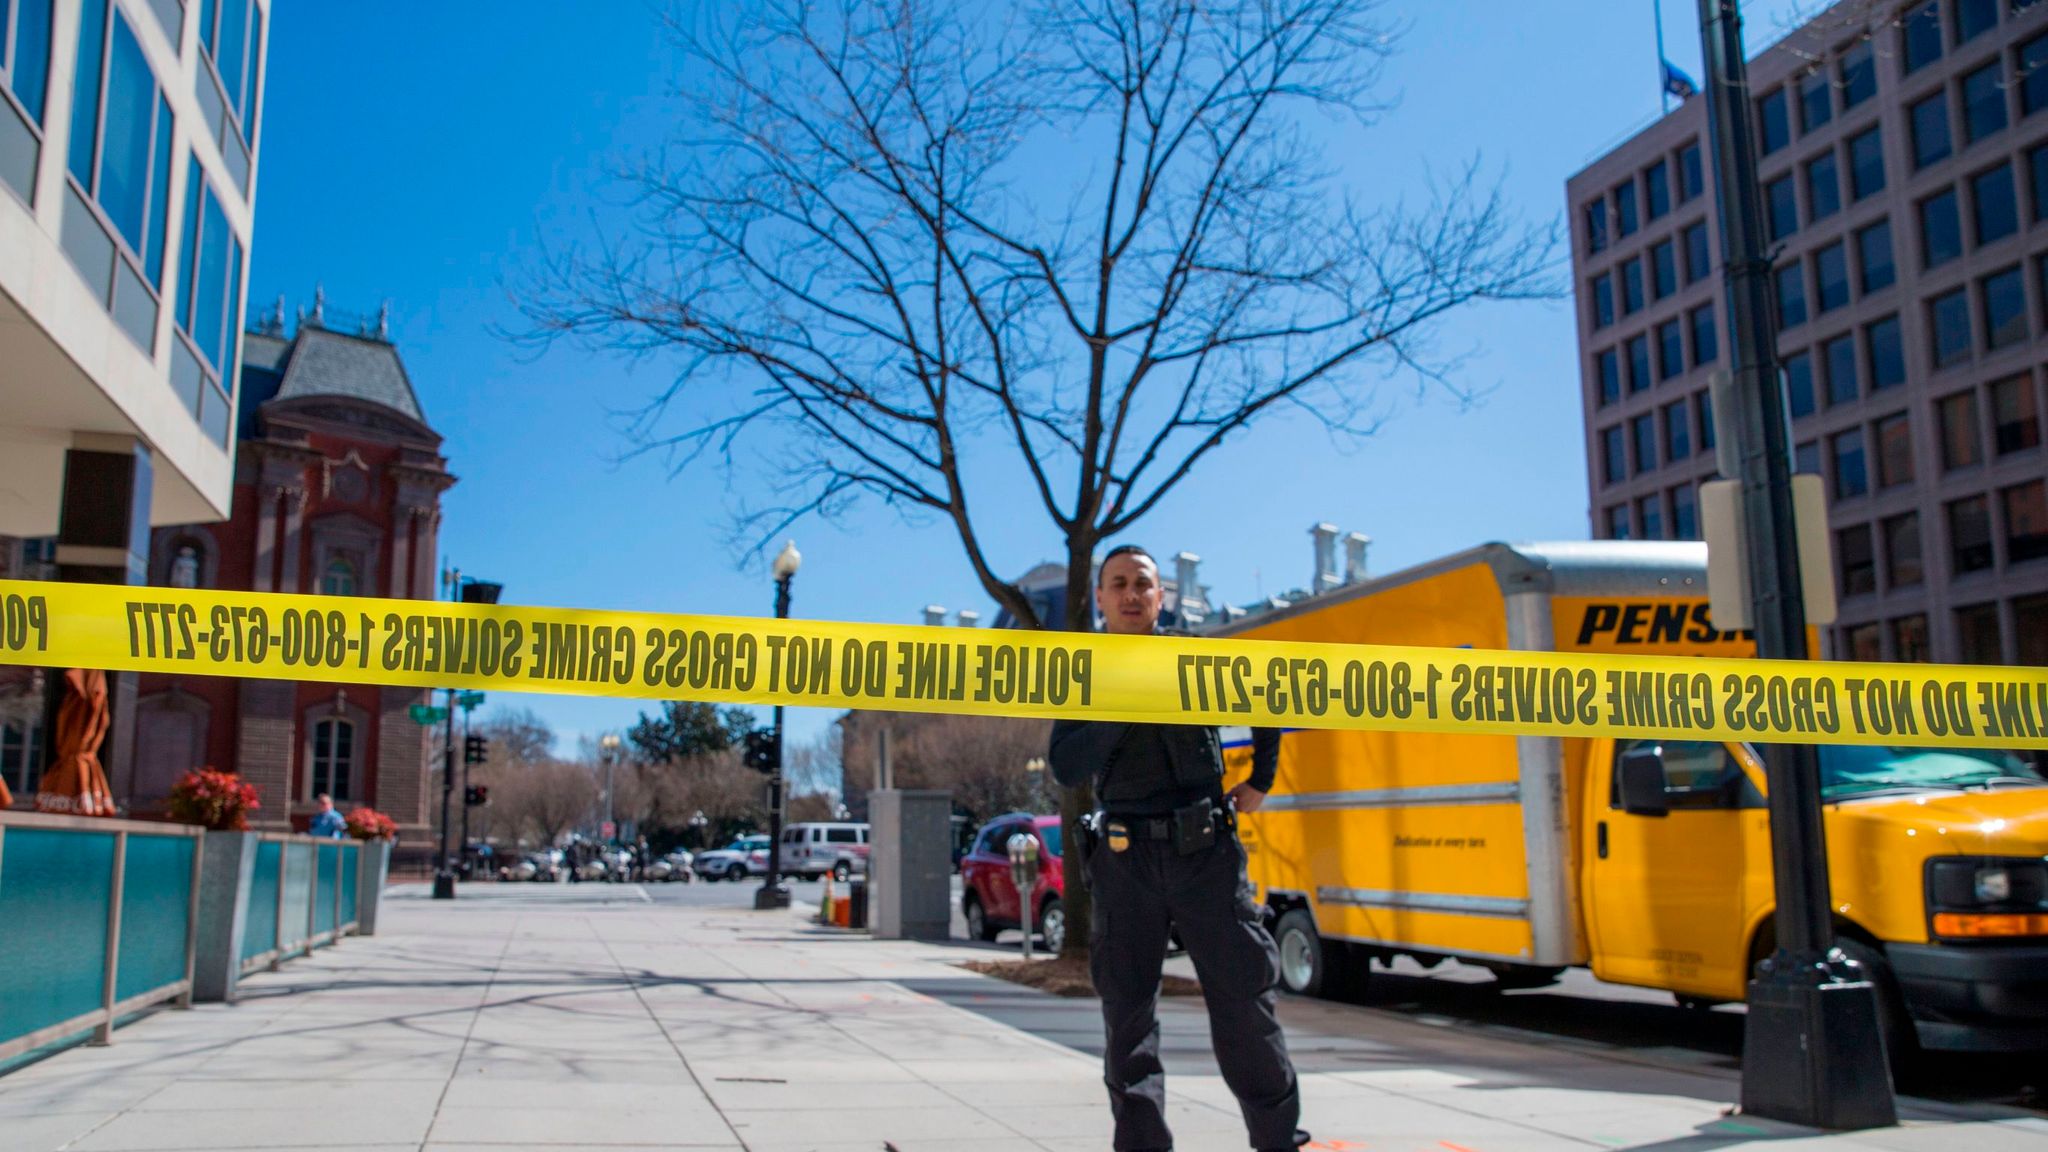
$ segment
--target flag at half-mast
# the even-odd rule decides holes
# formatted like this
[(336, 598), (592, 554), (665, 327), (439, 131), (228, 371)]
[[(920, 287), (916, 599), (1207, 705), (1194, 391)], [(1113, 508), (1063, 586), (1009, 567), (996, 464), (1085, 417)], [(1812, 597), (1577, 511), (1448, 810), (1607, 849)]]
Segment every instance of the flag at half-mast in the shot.
[(1662, 60), (1662, 83), (1664, 91), (1682, 101), (1690, 98), (1698, 93), (1698, 88), (1691, 78), (1676, 67), (1668, 60)]

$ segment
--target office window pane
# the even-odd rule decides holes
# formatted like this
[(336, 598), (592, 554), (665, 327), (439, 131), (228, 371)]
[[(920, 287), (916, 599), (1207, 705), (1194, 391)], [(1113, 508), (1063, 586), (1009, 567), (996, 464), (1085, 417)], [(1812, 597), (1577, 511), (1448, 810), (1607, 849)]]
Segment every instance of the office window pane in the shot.
[(1615, 317), (1613, 292), (1611, 276), (1603, 274), (1594, 278), (1592, 282), (1592, 294), (1595, 329), (1603, 328), (1612, 324)]
[(1678, 284), (1677, 258), (1674, 242), (1668, 239), (1658, 243), (1651, 248), (1651, 263), (1654, 294), (1659, 299), (1669, 296), (1677, 290)]
[(2018, 231), (2019, 223), (2015, 190), (2010, 165), (2002, 164), (1971, 179), (1972, 202), (1976, 239), (1980, 246), (1994, 242)]
[(1820, 447), (1817, 441), (1806, 441), (1795, 446), (1792, 468), (1795, 474), (1823, 475), (1820, 453)]
[(1627, 343), (1630, 376), (1629, 385), (1631, 393), (1647, 390), (1653, 382), (1650, 367), (1650, 355), (1648, 337), (1640, 335), (1630, 339)]
[(1713, 306), (1704, 306), (1691, 313), (1691, 322), (1693, 334), (1694, 362), (1696, 366), (1711, 363), (1718, 358), (1717, 336)]
[(2048, 145), (2032, 150), (2028, 155), (2033, 216), (2035, 223), (2048, 219)]
[(1796, 194), (1792, 177), (1788, 175), (1771, 182), (1765, 189), (1767, 201), (1768, 223), (1771, 239), (1778, 240), (1790, 236), (1798, 229)]
[(1808, 164), (1806, 168), (1810, 219), (1816, 221), (1834, 215), (1841, 207), (1840, 189), (1835, 155), (1830, 151)]
[(1923, 267), (1931, 269), (1959, 256), (1962, 251), (1962, 235), (1955, 194), (1951, 189), (1920, 203), (1921, 233)]
[(1903, 18), (1903, 49), (1904, 71), (1909, 73), (1940, 58), (1943, 50), (1939, 3), (1931, 0), (1930, 2), (1905, 14)]
[[(16, 17), (12, 60), (8, 63), (10, 87), (33, 122), (40, 126), (43, 121), (47, 94), (53, 13), (51, 0), (21, 0), (15, 6)], [(0, 4), (0, 36), (4, 36), (7, 4)]]
[(1761, 143), (1761, 154), (1767, 156), (1789, 144), (1790, 132), (1786, 90), (1781, 88), (1765, 96), (1758, 104), (1758, 118)]
[(1803, 324), (1807, 318), (1803, 269), (1797, 261), (1778, 269), (1775, 278), (1779, 316), (1779, 326), (1782, 331)]
[(1938, 92), (1913, 106), (1910, 112), (1912, 145), (1916, 169), (1945, 159), (1951, 153), (1951, 146), (1945, 93)]
[(1598, 403), (1603, 406), (1617, 402), (1621, 395), (1621, 387), (1619, 359), (1616, 349), (1608, 348), (1599, 352), (1596, 358), (1599, 393)]
[(1885, 289), (1895, 282), (1896, 275), (1888, 220), (1881, 220), (1857, 232), (1862, 292), (1866, 295)]
[(1968, 359), (1972, 351), (1967, 291), (1959, 288), (1935, 300), (1929, 308), (1933, 361), (1936, 367), (1945, 367)]
[(1646, 413), (1634, 417), (1630, 424), (1635, 454), (1636, 473), (1654, 470), (1658, 465), (1656, 442), (1657, 438), (1655, 420), (1651, 414)]
[(1850, 140), (1849, 145), (1851, 164), (1850, 178), (1852, 199), (1859, 201), (1883, 190), (1886, 185), (1881, 130), (1874, 126)]
[(1608, 245), (1606, 208), (1603, 200), (1585, 205), (1584, 212), (1588, 249), (1590, 253), (1596, 254), (1604, 250)]
[(2012, 602), (2015, 619), (2019, 664), (2038, 667), (2048, 665), (2048, 594), (2017, 598)]
[(1609, 539), (1620, 540), (1631, 539), (1629, 509), (1627, 504), (1610, 507), (1607, 511), (1607, 534)]
[(1798, 85), (1801, 123), (1803, 132), (1811, 132), (1829, 122), (1832, 117), (1832, 79), (1826, 71), (1816, 70), (1800, 80)]
[(83, 188), (91, 189), (96, 150), (101, 68), (105, 54), (107, 4), (98, 2), (82, 3), (67, 163), (72, 175)]
[(1716, 435), (1713, 410), (1710, 393), (1703, 391), (1696, 395), (1696, 404), (1699, 416), (1701, 451), (1713, 451), (1716, 446)]
[(2008, 121), (2002, 63), (1995, 61), (1967, 75), (1962, 82), (1965, 110), (1965, 143), (1974, 143), (2005, 128)]
[(1668, 380), (1684, 372), (1683, 330), (1679, 321), (1674, 319), (1660, 324), (1657, 330), (1659, 349), (1659, 380)]
[(1602, 430), (1601, 437), (1604, 482), (1610, 484), (1623, 482), (1627, 477), (1626, 449), (1622, 427), (1615, 425)]
[(1868, 623), (1847, 628), (1844, 633), (1844, 643), (1847, 650), (1847, 659), (1858, 662), (1873, 663), (1881, 661), (1881, 629), (1877, 623)]
[(1857, 376), (1854, 340), (1851, 335), (1845, 334), (1826, 343), (1823, 348), (1823, 356), (1826, 367), (1828, 404), (1832, 406), (1855, 402), (1860, 394)]
[[(1686, 271), (1685, 277), (1688, 284), (1695, 283), (1705, 278), (1710, 273), (1710, 252), (1706, 224), (1702, 221), (1687, 228), (1684, 234), (1686, 255), (1685, 259)], [(2048, 149), (2043, 149), (2043, 153), (2048, 153)]]
[(1619, 236), (1626, 237), (1637, 231), (1639, 221), (1636, 189), (1633, 180), (1616, 187), (1613, 191)]
[(1664, 411), (1666, 458), (1674, 462), (1686, 459), (1691, 455), (1690, 414), (1688, 406), (1683, 402), (1667, 406)]
[(1872, 45), (1866, 40), (1856, 44), (1844, 52), (1839, 64), (1839, 79), (1844, 109), (1853, 108), (1876, 94), (1877, 82)]
[(1640, 310), (1645, 303), (1641, 263), (1639, 259), (1632, 258), (1623, 262), (1620, 268), (1622, 287), (1622, 298), (1623, 314), (1628, 315)]
[(134, 253), (145, 251), (144, 235), (157, 90), (141, 46), (118, 9), (114, 18), (97, 200)]
[(1923, 614), (1916, 614), (1891, 621), (1895, 660), (1903, 662), (1927, 662), (1931, 657), (1928, 638), (1927, 617)]
[(1957, 608), (1954, 613), (1957, 630), (1960, 662), (1967, 664), (2003, 664), (2002, 636), (1997, 603), (1993, 602)]
[(1817, 408), (1810, 357), (1803, 352), (1783, 357), (1782, 363), (1789, 413), (1795, 419), (1811, 415)]
[(2029, 115), (2048, 106), (2048, 36), (2038, 36), (2023, 44), (2019, 51), (2020, 78), (2019, 83), (2019, 95), (2022, 114)]
[(1850, 299), (1850, 286), (1847, 254), (1845, 245), (1838, 241), (1821, 249), (1816, 253), (1815, 264), (1818, 314), (1848, 305)]
[(1988, 349), (1996, 349), (2006, 347), (2025, 340), (2028, 335), (2028, 321), (2021, 268), (2016, 266), (1986, 278), (1982, 283)]
[(1829, 441), (1835, 481), (1835, 494), (1837, 498), (1850, 498), (1864, 495), (1869, 489), (1863, 434), (1861, 428), (1853, 428), (1832, 436)]
[(1698, 142), (1687, 143), (1680, 153), (1679, 171), (1680, 175), (1680, 202), (1687, 202), (1701, 194), (1703, 190), (1703, 172), (1701, 151)]
[(1873, 392), (1903, 384), (1905, 379), (1901, 330), (1896, 315), (1875, 321), (1865, 329), (1866, 354), (1870, 367), (1870, 384)]
[(1656, 220), (1667, 214), (1671, 206), (1668, 164), (1661, 160), (1644, 171), (1647, 215), (1649, 220)]
[(1994, 27), (1997, 21), (1997, 0), (1956, 0), (1957, 43), (1961, 44)]
[(1876, 565), (1871, 531), (1868, 525), (1857, 525), (1839, 530), (1836, 534), (1836, 551), (1840, 573), (1840, 593), (1845, 598), (1873, 593), (1876, 589)]
[(1918, 516), (1915, 511), (1886, 519), (1882, 527), (1887, 564), (1887, 577), (1891, 587), (1897, 588), (1917, 585), (1923, 582), (1924, 574)]
[(1700, 537), (1695, 490), (1689, 484), (1671, 490), (1672, 520), (1672, 538), (1679, 540), (1696, 540)]
[(1653, 495), (1638, 500), (1637, 511), (1638, 523), (1640, 527), (1640, 538), (1646, 540), (1656, 540), (1663, 539), (1661, 508), (1661, 496)]
[(2035, 384), (2030, 373), (2007, 378), (1991, 384), (1991, 406), (1993, 410), (1994, 447), (1997, 454), (2004, 455), (2033, 448), (2041, 443), (2041, 435)]
[(1937, 402), (1938, 419), (1944, 469), (1950, 471), (1979, 464), (1982, 459), (1979, 437), (1976, 393), (1972, 390), (1957, 393), (1943, 398)]
[(2039, 479), (2002, 490), (2001, 495), (2005, 523), (2007, 563), (2016, 563), (2048, 556), (2048, 487)]
[(1902, 412), (1879, 419), (1874, 426), (1877, 441), (1878, 463), (1878, 483), (1881, 490), (1912, 482), (1913, 474), (1910, 428), (1907, 415)]
[(1978, 496), (1952, 502), (1946, 508), (1949, 532), (1951, 569), (1956, 575), (1989, 569), (1994, 563), (1992, 535), (1987, 502), (1983, 496)]

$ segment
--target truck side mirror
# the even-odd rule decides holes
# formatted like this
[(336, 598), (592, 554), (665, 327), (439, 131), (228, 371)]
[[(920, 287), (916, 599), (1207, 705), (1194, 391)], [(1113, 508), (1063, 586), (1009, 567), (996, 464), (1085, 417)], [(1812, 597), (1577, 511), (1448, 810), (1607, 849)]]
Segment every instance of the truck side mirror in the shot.
[(1622, 808), (1630, 815), (1662, 817), (1668, 814), (1669, 808), (1661, 750), (1653, 746), (1632, 749), (1623, 755), (1620, 764), (1620, 799)]

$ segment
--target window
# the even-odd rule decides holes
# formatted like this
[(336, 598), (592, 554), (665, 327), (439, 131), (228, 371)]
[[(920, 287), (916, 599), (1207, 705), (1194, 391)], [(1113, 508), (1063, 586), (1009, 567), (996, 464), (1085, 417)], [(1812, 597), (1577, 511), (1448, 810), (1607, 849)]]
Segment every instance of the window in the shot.
[(1637, 514), (1641, 540), (1663, 540), (1661, 496), (1652, 494), (1637, 501)]
[(1883, 190), (1886, 184), (1881, 133), (1880, 128), (1874, 126), (1849, 140), (1851, 197), (1855, 201), (1860, 201)]
[(1923, 613), (1895, 619), (1891, 622), (1895, 660), (1903, 662), (1924, 662), (1930, 659), (1927, 618)]
[(1809, 133), (1828, 123), (1832, 116), (1832, 79), (1826, 71), (1817, 68), (1798, 81), (1801, 128), (1802, 133)]
[(1679, 540), (1696, 540), (1700, 537), (1695, 489), (1689, 484), (1672, 489), (1670, 493), (1672, 509), (1672, 538)]
[(1937, 402), (1938, 423), (1942, 446), (1942, 462), (1945, 472), (1978, 465), (1983, 459), (1978, 437), (1977, 397), (1973, 389), (1944, 397)]
[(1856, 239), (1859, 255), (1861, 291), (1866, 295), (1888, 288), (1895, 282), (1896, 275), (1888, 220), (1881, 220), (1856, 232)]
[(11, 4), (0, 3), (0, 88), (12, 93), (14, 103), (0, 96), (0, 180), (12, 187), (24, 202), (32, 202), (47, 92), (52, 31), (52, 0), (16, 0)]
[(1780, 330), (1790, 329), (1804, 323), (1807, 318), (1803, 269), (1800, 263), (1796, 261), (1779, 268), (1775, 277), (1779, 326)]
[(2018, 643), (2018, 662), (2022, 665), (2039, 667), (2048, 664), (2048, 596), (2038, 595), (2016, 599), (2012, 602)]
[(1646, 391), (1653, 382), (1650, 370), (1650, 357), (1648, 337), (1640, 335), (1630, 339), (1627, 343), (1630, 377), (1629, 384), (1631, 393)]
[(1700, 145), (1695, 141), (1687, 143), (1681, 150), (1679, 156), (1679, 171), (1680, 175), (1679, 196), (1681, 202), (1688, 202), (1703, 192), (1703, 172)]
[(1904, 15), (1902, 36), (1904, 71), (1910, 73), (1940, 58), (1943, 50), (1939, 5), (1935, 0)]
[(1604, 482), (1608, 484), (1620, 483), (1627, 478), (1627, 471), (1623, 428), (1617, 425), (1602, 429), (1601, 436)]
[(1758, 104), (1758, 119), (1761, 144), (1760, 153), (1766, 157), (1789, 144), (1790, 133), (1786, 90), (1781, 88), (1767, 95)]
[(2036, 391), (2031, 374), (2022, 374), (1995, 382), (1990, 386), (1995, 452), (2001, 456), (2033, 448), (2040, 444), (2041, 438)]
[(1631, 181), (1616, 187), (1613, 191), (1619, 236), (1626, 237), (1636, 233), (1638, 226), (1638, 210), (1635, 183)]
[(1916, 168), (1922, 168), (1946, 158), (1951, 153), (1951, 147), (1945, 93), (1939, 92), (1913, 105), (1910, 111), (1911, 137)]
[(1796, 474), (1801, 474), (1819, 476), (1824, 475), (1821, 463), (1819, 442), (1815, 441), (1808, 441), (1795, 445), (1792, 470)]
[(1668, 380), (1681, 374), (1684, 370), (1682, 325), (1675, 319), (1660, 324), (1657, 330), (1659, 349), (1659, 380)]
[(1622, 305), (1624, 316), (1641, 310), (1645, 303), (1644, 286), (1640, 259), (1632, 258), (1623, 262), (1620, 268), (1622, 287)]
[(1806, 169), (1810, 221), (1817, 221), (1831, 216), (1840, 210), (1841, 201), (1836, 159), (1831, 150), (1809, 163)]
[(1674, 462), (1683, 460), (1691, 456), (1689, 410), (1685, 403), (1681, 402), (1664, 407), (1665, 443), (1666, 458)]
[(1854, 108), (1876, 94), (1877, 84), (1872, 45), (1866, 40), (1856, 44), (1845, 51), (1838, 65), (1838, 74), (1844, 109)]
[(147, 353), (154, 350), (169, 207), (173, 117), (125, 14), (109, 0), (89, 0), (82, 6), (68, 165), (71, 178), (61, 241), (69, 258), (125, 332)]
[(1817, 409), (1810, 358), (1806, 353), (1796, 353), (1782, 358), (1782, 368), (1785, 382), (1788, 410), (1791, 417), (1795, 419), (1810, 415)]
[(2019, 52), (2019, 96), (2022, 116), (2030, 115), (2048, 106), (2048, 36), (2039, 36), (2021, 45)]
[(1717, 338), (1713, 306), (1707, 305), (1694, 310), (1690, 317), (1693, 336), (1693, 353), (1695, 366), (1712, 363), (1718, 357)]
[(1626, 540), (1631, 538), (1630, 525), (1630, 509), (1626, 503), (1609, 507), (1606, 514), (1608, 538), (1618, 540)]
[(1592, 295), (1594, 315), (1594, 326), (1597, 330), (1613, 324), (1615, 316), (1612, 284), (1610, 275), (1603, 273), (1592, 280)]
[(1956, 0), (1956, 41), (1959, 45), (1994, 27), (1997, 21), (1997, 0)]
[(1837, 498), (1851, 498), (1863, 495), (1869, 490), (1863, 435), (1861, 428), (1853, 428), (1833, 435), (1829, 442), (1833, 468), (1835, 494)]
[(1870, 527), (1866, 525), (1856, 525), (1837, 531), (1836, 536), (1836, 553), (1838, 558), (1840, 589), (1843, 598), (1870, 594), (1876, 592), (1876, 564)]
[(1870, 370), (1870, 388), (1874, 392), (1903, 384), (1905, 376), (1901, 330), (1897, 316), (1889, 316), (1874, 322), (1865, 328), (1865, 348)]
[(1765, 190), (1766, 194), (1769, 232), (1772, 241), (1783, 239), (1794, 233), (1798, 227), (1796, 196), (1792, 176), (1786, 175), (1770, 183)]
[(1838, 241), (1818, 250), (1815, 257), (1817, 312), (1824, 313), (1847, 305), (1850, 300), (1850, 284), (1846, 246), (1843, 242)]
[(1992, 243), (2016, 232), (2019, 226), (2015, 189), (2010, 166), (2002, 163), (1997, 167), (1977, 175), (1971, 180), (1973, 217), (1976, 242), (1980, 246)]
[(1671, 195), (1668, 166), (1665, 161), (1660, 160), (1644, 172), (1647, 218), (1654, 221), (1667, 214), (1671, 207)]
[(312, 789), (313, 795), (326, 794), (339, 801), (351, 797), (350, 776), (354, 739), (353, 723), (343, 718), (320, 720), (315, 726), (313, 745)]
[(1700, 441), (1702, 452), (1713, 451), (1716, 446), (1716, 435), (1711, 397), (1710, 392), (1702, 391), (1696, 395), (1696, 403), (1699, 413)]
[(1921, 223), (1921, 237), (1923, 268), (1930, 269), (1937, 267), (1961, 255), (1962, 249), (1962, 236), (1955, 194), (1951, 189), (1921, 202), (1919, 208)]
[(1653, 414), (1645, 413), (1632, 418), (1631, 433), (1635, 455), (1635, 467), (1638, 474), (1654, 470), (1658, 464), (1656, 423)]
[(1888, 579), (1891, 587), (1897, 588), (1920, 585), (1924, 579), (1918, 512), (1908, 512), (1885, 520), (1882, 525)]
[(1970, 73), (1963, 80), (1965, 123), (1965, 143), (1975, 143), (2005, 128), (2008, 121), (2002, 63), (1995, 61)]
[(1993, 544), (1987, 502), (1982, 495), (1948, 503), (1947, 508), (1952, 572), (1957, 575), (1990, 569), (1994, 562)]
[(1906, 412), (1900, 412), (1879, 419), (1874, 426), (1878, 455), (1878, 483), (1880, 490), (1911, 483), (1913, 479), (1913, 464), (1910, 427)]
[(239, 189), (247, 192), (251, 170), (250, 157), (256, 146), (257, 136), (259, 73), (263, 41), (263, 12), (255, 0), (206, 0), (201, 6), (199, 37), (202, 66), (198, 71), (196, 94), (207, 124)]
[(1673, 241), (1667, 239), (1656, 244), (1650, 249), (1652, 286), (1655, 297), (1661, 299), (1674, 293), (1677, 289), (1677, 259)]
[(1982, 283), (1984, 315), (1987, 337), (1987, 348), (1995, 350), (2024, 341), (2028, 335), (2028, 321), (2021, 268), (2015, 266), (1986, 278)]
[(1608, 244), (1606, 207), (1602, 200), (1585, 205), (1584, 213), (1589, 254), (1596, 254), (1604, 250)]
[(1935, 300), (1930, 307), (1930, 324), (1932, 332), (1932, 354), (1935, 367), (1945, 367), (1969, 359), (1972, 350), (1969, 311), (1966, 291), (1959, 288)]
[(2037, 223), (2048, 219), (2048, 145), (2033, 150), (2028, 154), (2032, 200), (2033, 221)]
[(357, 593), (357, 577), (355, 567), (345, 559), (337, 558), (330, 561), (321, 577), (321, 592), (326, 595), (343, 596), (351, 596)]
[(1599, 390), (1598, 405), (1605, 406), (1617, 402), (1621, 395), (1619, 359), (1617, 352), (1614, 348), (1600, 350), (1596, 357), (1597, 373)]
[(2005, 521), (2007, 563), (2016, 563), (2048, 556), (2048, 487), (2041, 479), (2003, 489), (2000, 495)]
[(1855, 349), (1853, 336), (1845, 334), (1827, 342), (1823, 347), (1823, 356), (1827, 377), (1826, 384), (1828, 403), (1830, 407), (1855, 402), (1860, 396), (1857, 376)]
[(858, 843), (857, 829), (849, 827), (832, 827), (824, 830), (826, 843), (853, 844)]
[(198, 416), (201, 427), (220, 445), (227, 445), (234, 384), (237, 378), (233, 362), (239, 319), (235, 311), (241, 292), (244, 250), (230, 229), (222, 206), (195, 157), (189, 163), (181, 270), (178, 279), (175, 316), (181, 338), (172, 342), (171, 386)]
[(1957, 630), (1960, 662), (1968, 664), (2003, 664), (2002, 637), (1997, 603), (1993, 602), (1957, 608), (1954, 614)]
[(1623, 756), (1645, 746), (1658, 753), (1663, 772), (1662, 781), (1669, 807), (1676, 809), (1735, 809), (1745, 807), (1762, 807), (1762, 802), (1745, 800), (1745, 795), (1751, 792), (1738, 762), (1722, 743), (1702, 741), (1620, 740), (1615, 745), (1615, 768), (1610, 781), (1610, 806), (1619, 807), (1619, 772)]
[(0, 721), (0, 781), (18, 796), (32, 796), (40, 777), (41, 745), (41, 728), (37, 719), (32, 718)]
[[(1706, 224), (1702, 221), (1689, 226), (1684, 233), (1686, 249), (1686, 283), (1691, 284), (1703, 279), (1710, 273), (1710, 252)], [(2048, 153), (2048, 148), (2043, 148), (2044, 153)]]
[(1847, 650), (1849, 660), (1868, 663), (1881, 661), (1881, 627), (1875, 623), (1868, 623), (1847, 628), (1844, 633), (1844, 644)]

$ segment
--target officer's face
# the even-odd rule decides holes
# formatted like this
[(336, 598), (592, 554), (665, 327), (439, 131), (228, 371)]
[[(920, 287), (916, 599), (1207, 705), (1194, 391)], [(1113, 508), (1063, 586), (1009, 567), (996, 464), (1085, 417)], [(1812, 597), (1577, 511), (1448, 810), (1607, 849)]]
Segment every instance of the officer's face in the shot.
[(1155, 564), (1148, 557), (1127, 553), (1111, 558), (1104, 566), (1096, 592), (1097, 605), (1104, 619), (1106, 631), (1119, 634), (1150, 634), (1154, 630), (1162, 605), (1163, 592)]

